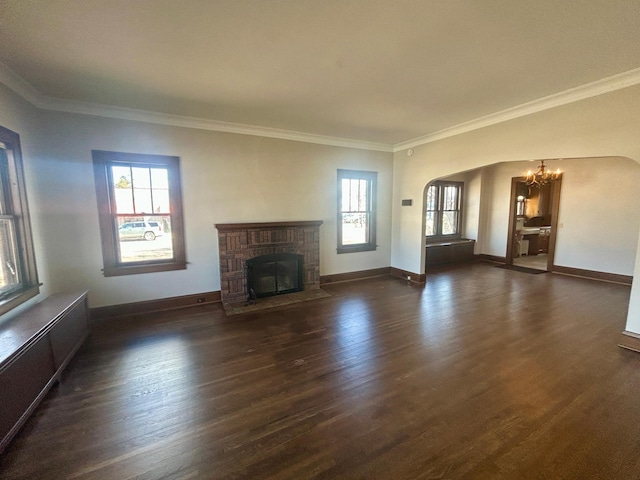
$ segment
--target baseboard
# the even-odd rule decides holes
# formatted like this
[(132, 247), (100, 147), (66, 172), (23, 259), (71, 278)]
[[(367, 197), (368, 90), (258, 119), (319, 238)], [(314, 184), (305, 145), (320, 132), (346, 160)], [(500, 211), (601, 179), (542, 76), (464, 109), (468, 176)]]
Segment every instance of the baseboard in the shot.
[(507, 258), (502, 256), (498, 256), (485, 254), (478, 254), (474, 256), (477, 260), (481, 260), (500, 263), (504, 263), (503, 264), (507, 262)]
[[(91, 321), (94, 325), (102, 320), (141, 314), (145, 313), (165, 311), (202, 305), (221, 302), (221, 291), (211, 291), (202, 293), (138, 302), (101, 307), (90, 308), (90, 315)], [(338, 274), (326, 275), (320, 277), (320, 284), (333, 283), (351, 281), (391, 274), (391, 266), (369, 270), (350, 272)]]
[(320, 285), (324, 284), (359, 280), (378, 276), (389, 275), (391, 267), (385, 267), (381, 268), (336, 274), (324, 275), (320, 276)]
[(394, 267), (390, 267), (390, 272), (391, 276), (411, 281), (417, 283), (426, 283), (426, 274), (419, 274), (412, 272), (400, 269)]
[(90, 308), (90, 316), (92, 324), (108, 318), (122, 317), (152, 312), (164, 311), (221, 302), (221, 291), (212, 291), (202, 293), (138, 302), (101, 307)]
[(634, 351), (640, 353), (640, 335), (632, 332), (627, 331), (623, 331), (618, 345), (623, 348)]
[(575, 268), (555, 265), (552, 268), (553, 273), (557, 273), (567, 275), (580, 277), (615, 283), (627, 285), (631, 285), (633, 278), (633, 276), (622, 275)]
[[(592, 279), (602, 281), (622, 284), (627, 285), (631, 285), (633, 278), (633, 276), (624, 275), (602, 272), (563, 266), (553, 265), (552, 270), (553, 273)], [(506, 264), (508, 260), (504, 257), (484, 254), (475, 255), (476, 259), (481, 260)]]

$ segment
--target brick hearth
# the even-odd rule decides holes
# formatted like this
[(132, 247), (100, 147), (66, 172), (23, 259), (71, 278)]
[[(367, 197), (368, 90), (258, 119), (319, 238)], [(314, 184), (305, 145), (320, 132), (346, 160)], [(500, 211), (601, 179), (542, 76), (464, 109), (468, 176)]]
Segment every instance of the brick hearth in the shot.
[(258, 256), (279, 253), (290, 253), (303, 255), (303, 272), (304, 290), (320, 289), (319, 262), (319, 247), (320, 239), (319, 228), (323, 221), (300, 221), (292, 222), (216, 224), (218, 232), (220, 264), (221, 296), (223, 304), (231, 304), (247, 301), (247, 292), (245, 270), (245, 262), (249, 259)]

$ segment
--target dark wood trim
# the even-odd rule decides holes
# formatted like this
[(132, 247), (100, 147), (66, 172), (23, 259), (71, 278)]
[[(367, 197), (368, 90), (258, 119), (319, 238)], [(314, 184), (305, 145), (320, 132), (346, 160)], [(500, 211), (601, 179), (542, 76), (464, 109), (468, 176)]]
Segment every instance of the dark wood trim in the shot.
[(513, 257), (514, 259), (513, 249), (516, 227), (516, 221), (517, 189), (517, 183), (525, 181), (525, 177), (512, 177), (511, 182), (510, 201), (508, 227), (508, 238), (507, 242), (505, 263), (510, 265), (513, 264)]
[(507, 257), (498, 256), (486, 254), (478, 254), (474, 256), (477, 260), (481, 260), (500, 263), (506, 264), (507, 262)]
[(257, 228), (302, 227), (316, 227), (323, 224), (323, 220), (317, 220), (315, 221), (294, 221), (272, 222), (246, 223), (219, 223), (215, 224), (215, 228), (221, 231), (226, 230), (235, 230)]
[(7, 207), (7, 213), (14, 217), (14, 225), (16, 236), (18, 262), (20, 269), (21, 288), (13, 294), (5, 297), (3, 302), (0, 302), (0, 315), (4, 314), (38, 294), (40, 285), (37, 270), (28, 202), (21, 147), (19, 134), (0, 125), (0, 141), (5, 145), (7, 158), (5, 175), (7, 183), (3, 201)]
[(436, 240), (432, 239), (426, 240), (425, 244), (425, 248), (436, 246), (442, 246), (447, 245), (465, 243), (474, 242), (477, 240), (471, 239), (463, 238), (457, 235), (458, 236), (453, 236), (449, 238), (445, 237), (440, 237)]
[(582, 269), (577, 268), (554, 265), (551, 270), (555, 273), (587, 278), (597, 280), (618, 283), (627, 285), (631, 285), (634, 276), (623, 275)]
[[(562, 173), (552, 184), (551, 191), (551, 212), (549, 244), (547, 258), (547, 271), (553, 271), (553, 266), (557, 236), (561, 187), (562, 181)], [(508, 236), (506, 254), (506, 264), (513, 264), (514, 252), (514, 242), (516, 225), (517, 183), (526, 181), (526, 177), (512, 177), (510, 200), (510, 207), (508, 229), (509, 234)]]
[[(425, 215), (428, 202), (428, 192), (431, 187), (437, 187), (438, 196), (437, 204), (438, 208), (435, 211), (434, 226), (436, 233), (431, 236), (426, 236), (426, 243), (434, 243), (458, 240), (462, 238), (463, 223), (464, 219), (465, 182), (440, 180), (434, 180), (425, 187), (423, 197)], [(458, 210), (459, 218), (456, 226), (457, 233), (450, 235), (443, 235), (441, 231), (443, 210), (442, 199), (442, 189), (447, 186), (452, 186), (458, 188)]]
[[(92, 155), (99, 224), (100, 228), (103, 259), (103, 273), (105, 277), (186, 269), (186, 261), (180, 168), (180, 157), (160, 155), (127, 153), (97, 150), (92, 150)], [(118, 256), (118, 231), (113, 219), (117, 216), (115, 201), (112, 197), (110, 177), (110, 165), (115, 162), (119, 162), (146, 167), (157, 165), (167, 169), (169, 185), (171, 232), (173, 258), (168, 261), (151, 261), (136, 263), (120, 262)], [(150, 215), (140, 213), (131, 216), (137, 216)]]
[(635, 333), (624, 330), (621, 334), (620, 340), (618, 346), (630, 350), (640, 353), (640, 335)]
[(221, 291), (211, 291), (195, 294), (150, 300), (146, 301), (91, 308), (90, 311), (90, 316), (92, 324), (102, 321), (109, 318), (123, 317), (145, 313), (171, 310), (221, 302)]
[(159, 263), (134, 265), (110, 268), (104, 268), (103, 273), (105, 277), (118, 276), (136, 274), (159, 272), (165, 271), (182, 270), (187, 268), (187, 262), (157, 262)]
[(426, 274), (419, 274), (412, 272), (400, 269), (394, 267), (390, 267), (391, 271), (391, 276), (398, 278), (405, 279), (403, 280), (408, 280), (415, 283), (426, 283)]
[(29, 286), (19, 291), (8, 297), (3, 298), (0, 302), (0, 314), (3, 314), (9, 311), (25, 302), (30, 299), (36, 296), (41, 292), (39, 287), (43, 284), (39, 284), (34, 286)]
[(560, 197), (562, 182), (562, 174), (560, 174), (556, 180), (552, 183), (551, 216), (550, 222), (551, 224), (547, 257), (547, 271), (553, 271), (554, 269), (555, 250), (556, 246), (558, 223), (559, 215)]
[[(337, 197), (336, 201), (337, 211), (337, 246), (336, 250), (338, 254), (352, 253), (369, 251), (373, 251), (377, 249), (376, 233), (377, 231), (377, 172), (353, 170), (337, 169)], [(342, 240), (343, 237), (342, 232), (342, 179), (357, 179), (366, 180), (368, 185), (369, 215), (368, 223), (369, 235), (368, 242), (354, 245), (343, 245)]]
[(391, 267), (382, 267), (384, 268), (370, 269), (371, 270), (357, 271), (344, 273), (327, 275), (320, 276), (320, 284), (334, 283), (351, 281), (391, 274)]
[[(576, 268), (553, 265), (548, 271), (560, 274), (586, 278), (597, 280), (627, 285), (631, 285), (633, 280), (633, 276), (622, 275)], [(483, 254), (479, 254), (474, 257), (479, 260), (506, 264), (508, 260), (504, 257)]]
[(320, 276), (320, 283), (323, 284), (343, 282), (352, 281), (375, 277), (388, 275), (406, 280), (408, 276), (411, 281), (417, 283), (426, 283), (426, 274), (420, 274), (392, 267), (383, 267), (381, 268), (337, 274), (326, 275)]

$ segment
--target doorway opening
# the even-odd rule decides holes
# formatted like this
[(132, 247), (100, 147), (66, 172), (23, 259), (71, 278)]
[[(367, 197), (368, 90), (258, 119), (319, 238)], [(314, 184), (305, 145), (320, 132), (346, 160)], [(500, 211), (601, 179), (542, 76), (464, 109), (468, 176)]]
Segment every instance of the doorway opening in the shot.
[(521, 267), (547, 271), (553, 270), (558, 223), (562, 175), (560, 174), (557, 180), (542, 186), (528, 186), (525, 177), (512, 177), (510, 208), (507, 247), (507, 264)]

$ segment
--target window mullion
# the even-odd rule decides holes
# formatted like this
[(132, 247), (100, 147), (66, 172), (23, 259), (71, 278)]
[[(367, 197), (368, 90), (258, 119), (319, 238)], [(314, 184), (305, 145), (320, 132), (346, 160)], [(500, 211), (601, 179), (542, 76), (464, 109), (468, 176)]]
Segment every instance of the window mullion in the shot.
[(437, 227), (437, 235), (442, 237), (442, 228), (443, 214), (442, 216), (444, 190), (441, 185), (438, 185), (437, 194), (438, 192), (437, 213), (437, 220), (438, 218)]
[(129, 165), (130, 176), (131, 180), (131, 186), (132, 206), (133, 212), (136, 216), (137, 214), (136, 198), (135, 191), (135, 183), (133, 173), (133, 169), (132, 165)]
[(151, 214), (153, 215), (155, 212), (154, 198), (153, 191), (153, 181), (151, 173), (151, 168), (147, 169), (149, 180), (150, 197), (151, 205)]

